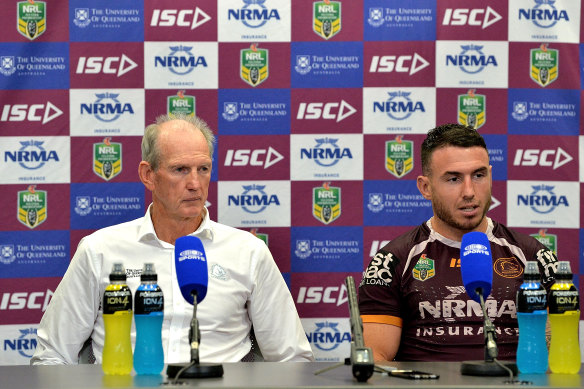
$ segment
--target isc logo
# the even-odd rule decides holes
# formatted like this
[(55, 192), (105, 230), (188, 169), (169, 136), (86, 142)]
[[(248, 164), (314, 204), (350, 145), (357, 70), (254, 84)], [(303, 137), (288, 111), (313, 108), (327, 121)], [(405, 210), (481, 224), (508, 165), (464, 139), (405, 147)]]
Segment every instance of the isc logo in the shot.
[(299, 104), (297, 119), (315, 120), (320, 118), (328, 120), (335, 120), (339, 122), (350, 116), (356, 112), (356, 109), (343, 100), (339, 103), (335, 102), (324, 103), (320, 102), (306, 103), (303, 102)]
[(347, 301), (347, 292), (346, 287), (343, 283), (340, 287), (336, 286), (322, 287), (323, 286), (301, 287), (298, 294), (297, 303), (306, 303), (311, 304), (322, 303), (333, 303), (339, 306)]
[(15, 104), (13, 105), (7, 104), (3, 106), (0, 121), (4, 122), (8, 121), (15, 122), (23, 121), (27, 120), (33, 122), (41, 122), (45, 124), (63, 114), (61, 110), (49, 101), (45, 104)]
[(53, 294), (52, 290), (47, 289), (46, 292), (21, 292), (11, 293), (7, 292), (3, 293), (0, 302), (0, 310), (20, 310), (24, 309), (37, 310), (39, 309), (44, 312), (48, 305)]
[(265, 170), (285, 158), (281, 154), (270, 146), (269, 146), (268, 150), (262, 149), (257, 149), (253, 150), (249, 149), (240, 149), (236, 150), (230, 149), (227, 152), (224, 165), (227, 166), (263, 166)]
[(157, 27), (170, 27), (174, 26), (185, 27), (189, 27), (193, 30), (211, 19), (212, 18), (200, 9), (197, 6), (194, 11), (190, 9), (183, 10), (171, 9), (163, 9), (165, 10), (155, 9), (153, 12), (150, 26)]
[(96, 74), (100, 73), (111, 74), (115, 74), (119, 77), (139, 66), (136, 63), (124, 54), (120, 57), (80, 57), (76, 69), (76, 74)]
[(487, 6), (487, 9), (446, 9), (442, 25), (462, 26), (464, 25), (477, 26), (482, 26), (482, 30), (501, 20), (502, 16), (492, 9), (491, 7)]
[(553, 167), (554, 170), (564, 165), (573, 160), (572, 156), (570, 155), (559, 146), (557, 150), (521, 149), (517, 149), (513, 163), (514, 166), (534, 166)]
[(382, 56), (373, 56), (369, 70), (370, 73), (387, 73), (394, 72), (408, 73), (412, 75), (429, 66), (431, 64), (416, 52), (413, 56), (409, 55), (396, 56), (392, 55)]

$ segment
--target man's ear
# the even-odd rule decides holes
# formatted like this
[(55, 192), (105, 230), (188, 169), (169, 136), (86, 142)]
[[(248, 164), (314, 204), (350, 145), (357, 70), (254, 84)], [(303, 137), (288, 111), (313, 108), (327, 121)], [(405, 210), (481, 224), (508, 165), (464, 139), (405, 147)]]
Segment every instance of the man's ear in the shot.
[(425, 199), (430, 200), (431, 200), (432, 196), (431, 195), (431, 189), (429, 179), (427, 176), (417, 176), (417, 186), (419, 191)]
[(139, 165), (138, 170), (139, 177), (141, 181), (145, 186), (148, 190), (152, 191), (155, 185), (154, 182), (154, 171), (149, 163), (145, 161), (141, 161)]

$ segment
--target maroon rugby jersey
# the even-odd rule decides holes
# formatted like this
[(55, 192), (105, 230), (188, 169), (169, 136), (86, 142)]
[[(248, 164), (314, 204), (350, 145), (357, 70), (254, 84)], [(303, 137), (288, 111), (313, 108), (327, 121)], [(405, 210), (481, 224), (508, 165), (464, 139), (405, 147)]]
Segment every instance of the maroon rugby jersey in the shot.
[[(445, 238), (434, 231), (429, 221), (388, 243), (378, 251), (364, 272), (359, 289), (359, 307), (364, 322), (388, 323), (402, 326), (402, 332), (400, 346), (395, 359), (411, 361), (455, 361), (484, 359), (483, 315), (479, 304), (468, 297), (462, 281), (460, 269), (460, 243)], [(534, 238), (511, 230), (499, 223), (488, 218), (487, 235), (490, 241), (493, 260), (493, 282), (490, 296), (485, 301), (488, 315), (496, 327), (500, 359), (515, 359), (518, 336), (516, 309), (516, 293), (523, 279), (523, 271), (527, 260), (534, 260), (538, 262), (543, 283), (547, 289), (551, 286), (557, 262), (556, 255)]]

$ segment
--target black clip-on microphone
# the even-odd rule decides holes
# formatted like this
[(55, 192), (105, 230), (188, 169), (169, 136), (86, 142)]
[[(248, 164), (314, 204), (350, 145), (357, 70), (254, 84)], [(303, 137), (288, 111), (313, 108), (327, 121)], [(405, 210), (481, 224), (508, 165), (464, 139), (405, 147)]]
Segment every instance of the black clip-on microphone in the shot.
[(483, 326), (484, 330), (485, 347), (484, 354), (484, 361), (470, 361), (462, 362), (461, 367), (461, 374), (465, 375), (482, 376), (500, 376), (509, 375), (512, 382), (514, 376), (519, 372), (515, 363), (505, 363), (498, 360), (498, 347), (496, 341), (496, 332), (494, 324), (487, 315), (482, 288), (476, 288), (475, 292), (479, 297), (484, 320)]
[(199, 348), (201, 336), (200, 333), (199, 324), (196, 316), (197, 306), (197, 291), (193, 290), (190, 294), (194, 297), (193, 304), (193, 314), (189, 331), (189, 337), (191, 362), (186, 364), (169, 364), (167, 367), (167, 376), (170, 378), (174, 378), (173, 384), (176, 384), (179, 378), (211, 378), (222, 377), (224, 372), (222, 364), (199, 364)]
[(347, 288), (348, 300), (352, 338), (351, 345), (350, 358), (346, 358), (343, 362), (338, 363), (317, 371), (314, 374), (316, 375), (343, 365), (351, 365), (354, 378), (359, 382), (366, 382), (372, 376), (374, 369), (374, 361), (372, 349), (364, 346), (363, 329), (362, 322), (359, 311), (355, 284), (352, 276), (346, 276), (345, 283)]

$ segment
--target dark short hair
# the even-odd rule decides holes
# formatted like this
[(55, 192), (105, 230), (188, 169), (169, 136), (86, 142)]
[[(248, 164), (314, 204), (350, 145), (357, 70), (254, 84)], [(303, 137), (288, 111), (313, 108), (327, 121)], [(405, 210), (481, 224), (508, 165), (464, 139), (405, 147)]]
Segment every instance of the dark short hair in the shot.
[(422, 173), (426, 176), (430, 175), (431, 171), (430, 164), (432, 153), (436, 150), (448, 146), (467, 148), (474, 147), (481, 147), (488, 151), (486, 144), (482, 136), (473, 127), (450, 123), (436, 127), (430, 130), (427, 135), (421, 146)]

